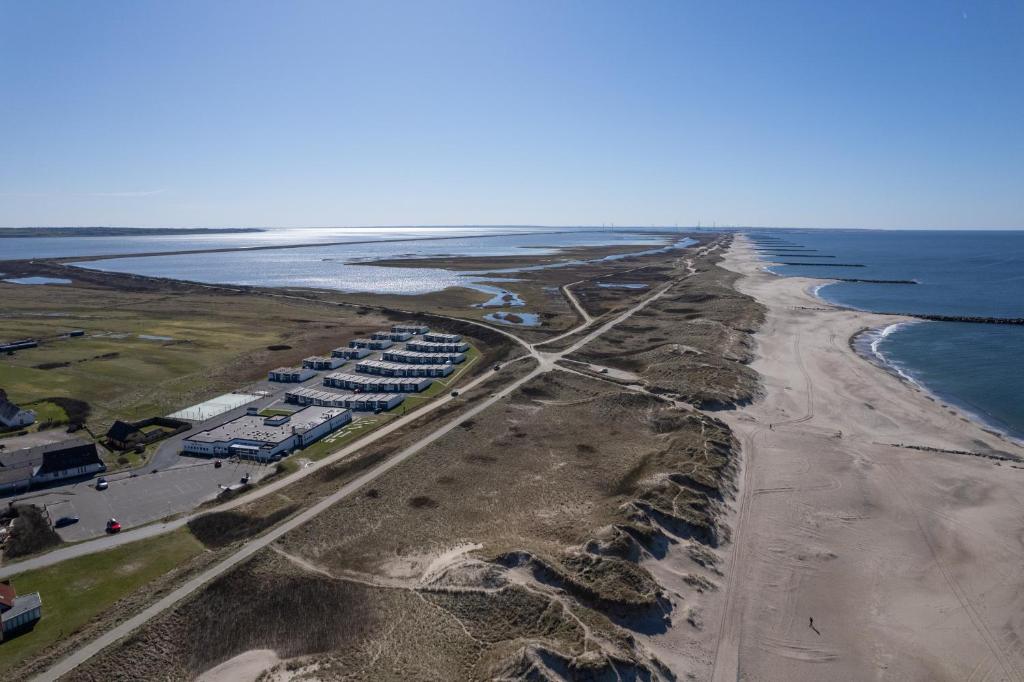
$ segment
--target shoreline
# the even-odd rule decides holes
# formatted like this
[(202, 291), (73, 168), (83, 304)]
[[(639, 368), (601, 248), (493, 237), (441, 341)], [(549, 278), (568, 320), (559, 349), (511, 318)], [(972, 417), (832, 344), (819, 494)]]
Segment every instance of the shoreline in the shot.
[(722, 416), (743, 445), (740, 491), (730, 518), (734, 541), (724, 549), (727, 583), (704, 616), (714, 634), (711, 679), (725, 681), (744, 676), (761, 679), (1016, 679), (1024, 676), (1024, 650), (1012, 642), (1024, 640), (1024, 577), (1021, 573), (1024, 502), (1018, 494), (1024, 482), (1024, 449), (859, 355), (847, 341), (862, 330), (914, 320), (823, 305), (808, 291), (819, 280), (779, 276), (766, 271), (746, 240), (739, 237), (722, 265), (743, 275), (736, 288), (767, 306), (766, 321), (755, 335), (756, 359), (750, 365), (762, 377), (763, 399)]

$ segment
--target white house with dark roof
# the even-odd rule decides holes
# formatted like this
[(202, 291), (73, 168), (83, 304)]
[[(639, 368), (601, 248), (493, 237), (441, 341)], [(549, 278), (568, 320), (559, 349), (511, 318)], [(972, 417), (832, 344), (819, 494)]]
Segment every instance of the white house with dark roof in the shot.
[(6, 392), (0, 388), (0, 426), (8, 428), (17, 428), (30, 425), (36, 421), (36, 415), (34, 411), (23, 409), (7, 399)]

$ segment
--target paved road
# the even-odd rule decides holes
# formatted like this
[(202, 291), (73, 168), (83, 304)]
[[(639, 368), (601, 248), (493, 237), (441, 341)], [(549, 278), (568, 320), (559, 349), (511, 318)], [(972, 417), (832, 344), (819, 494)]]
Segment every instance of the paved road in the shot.
[[(471, 408), (369, 471), (347, 484), (325, 499), (261, 536), (249, 541), (235, 553), (178, 588), (134, 617), (127, 620), (74, 652), (34, 679), (39, 680), (53, 680), (69, 672), (106, 647), (126, 636), (201, 587), (247, 559), (285, 534), (308, 522), (332, 506), (442, 437), (461, 424), (487, 409), (538, 375), (557, 369), (555, 362), (575, 351), (663, 296), (674, 282), (669, 282), (645, 299), (596, 328), (568, 348), (558, 352), (542, 352), (511, 334), (507, 334), (516, 340), (538, 364), (531, 372), (476, 404)], [(391, 432), (385, 427), (367, 438), (335, 454), (332, 459), (353, 452)], [(484, 374), (468, 384), (466, 390), (489, 378), (490, 374)], [(429, 405), (435, 409), (452, 398), (447, 396)], [(277, 483), (289, 484), (295, 480), (294, 476)], [(692, 275), (692, 259), (686, 259)], [(397, 428), (401, 420), (389, 425)], [(236, 502), (250, 501), (244, 497)]]

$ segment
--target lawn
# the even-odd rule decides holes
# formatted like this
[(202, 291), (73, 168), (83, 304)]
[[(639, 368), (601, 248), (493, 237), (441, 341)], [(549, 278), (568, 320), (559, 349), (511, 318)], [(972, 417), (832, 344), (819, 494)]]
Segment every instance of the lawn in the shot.
[[(53, 397), (75, 398), (91, 405), (90, 429), (102, 434), (116, 418), (129, 421), (166, 414), (266, 377), (267, 368), (298, 363), (304, 357), (339, 345), (346, 340), (387, 324), (383, 317), (314, 303), (255, 296), (173, 291), (152, 293), (69, 286), (60, 288), (60, 296), (41, 296), (36, 287), (0, 284), (5, 314), (0, 320), (0, 338), (39, 338), (40, 346), (0, 357), (0, 383), (15, 403), (25, 404)], [(65, 337), (67, 329), (84, 329), (83, 337)]]
[(134, 543), (103, 552), (65, 561), (58, 565), (15, 575), (11, 581), (20, 595), (39, 591), (42, 601), (42, 618), (33, 630), (0, 644), (0, 677), (16, 664), (41, 651), (59, 639), (69, 636), (118, 600), (204, 551), (203, 545), (184, 528), (172, 533)]

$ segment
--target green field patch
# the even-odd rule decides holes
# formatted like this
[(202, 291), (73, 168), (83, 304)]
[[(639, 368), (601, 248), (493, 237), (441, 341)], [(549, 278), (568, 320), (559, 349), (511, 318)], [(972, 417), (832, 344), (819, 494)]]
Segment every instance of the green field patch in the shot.
[(33, 630), (0, 644), (0, 676), (25, 659), (43, 651), (57, 641), (70, 635), (122, 598), (204, 551), (203, 545), (184, 528), (171, 533), (133, 543), (107, 551), (71, 559), (54, 566), (14, 575), (12, 582), (20, 595), (39, 591), (42, 601), (42, 618)]

